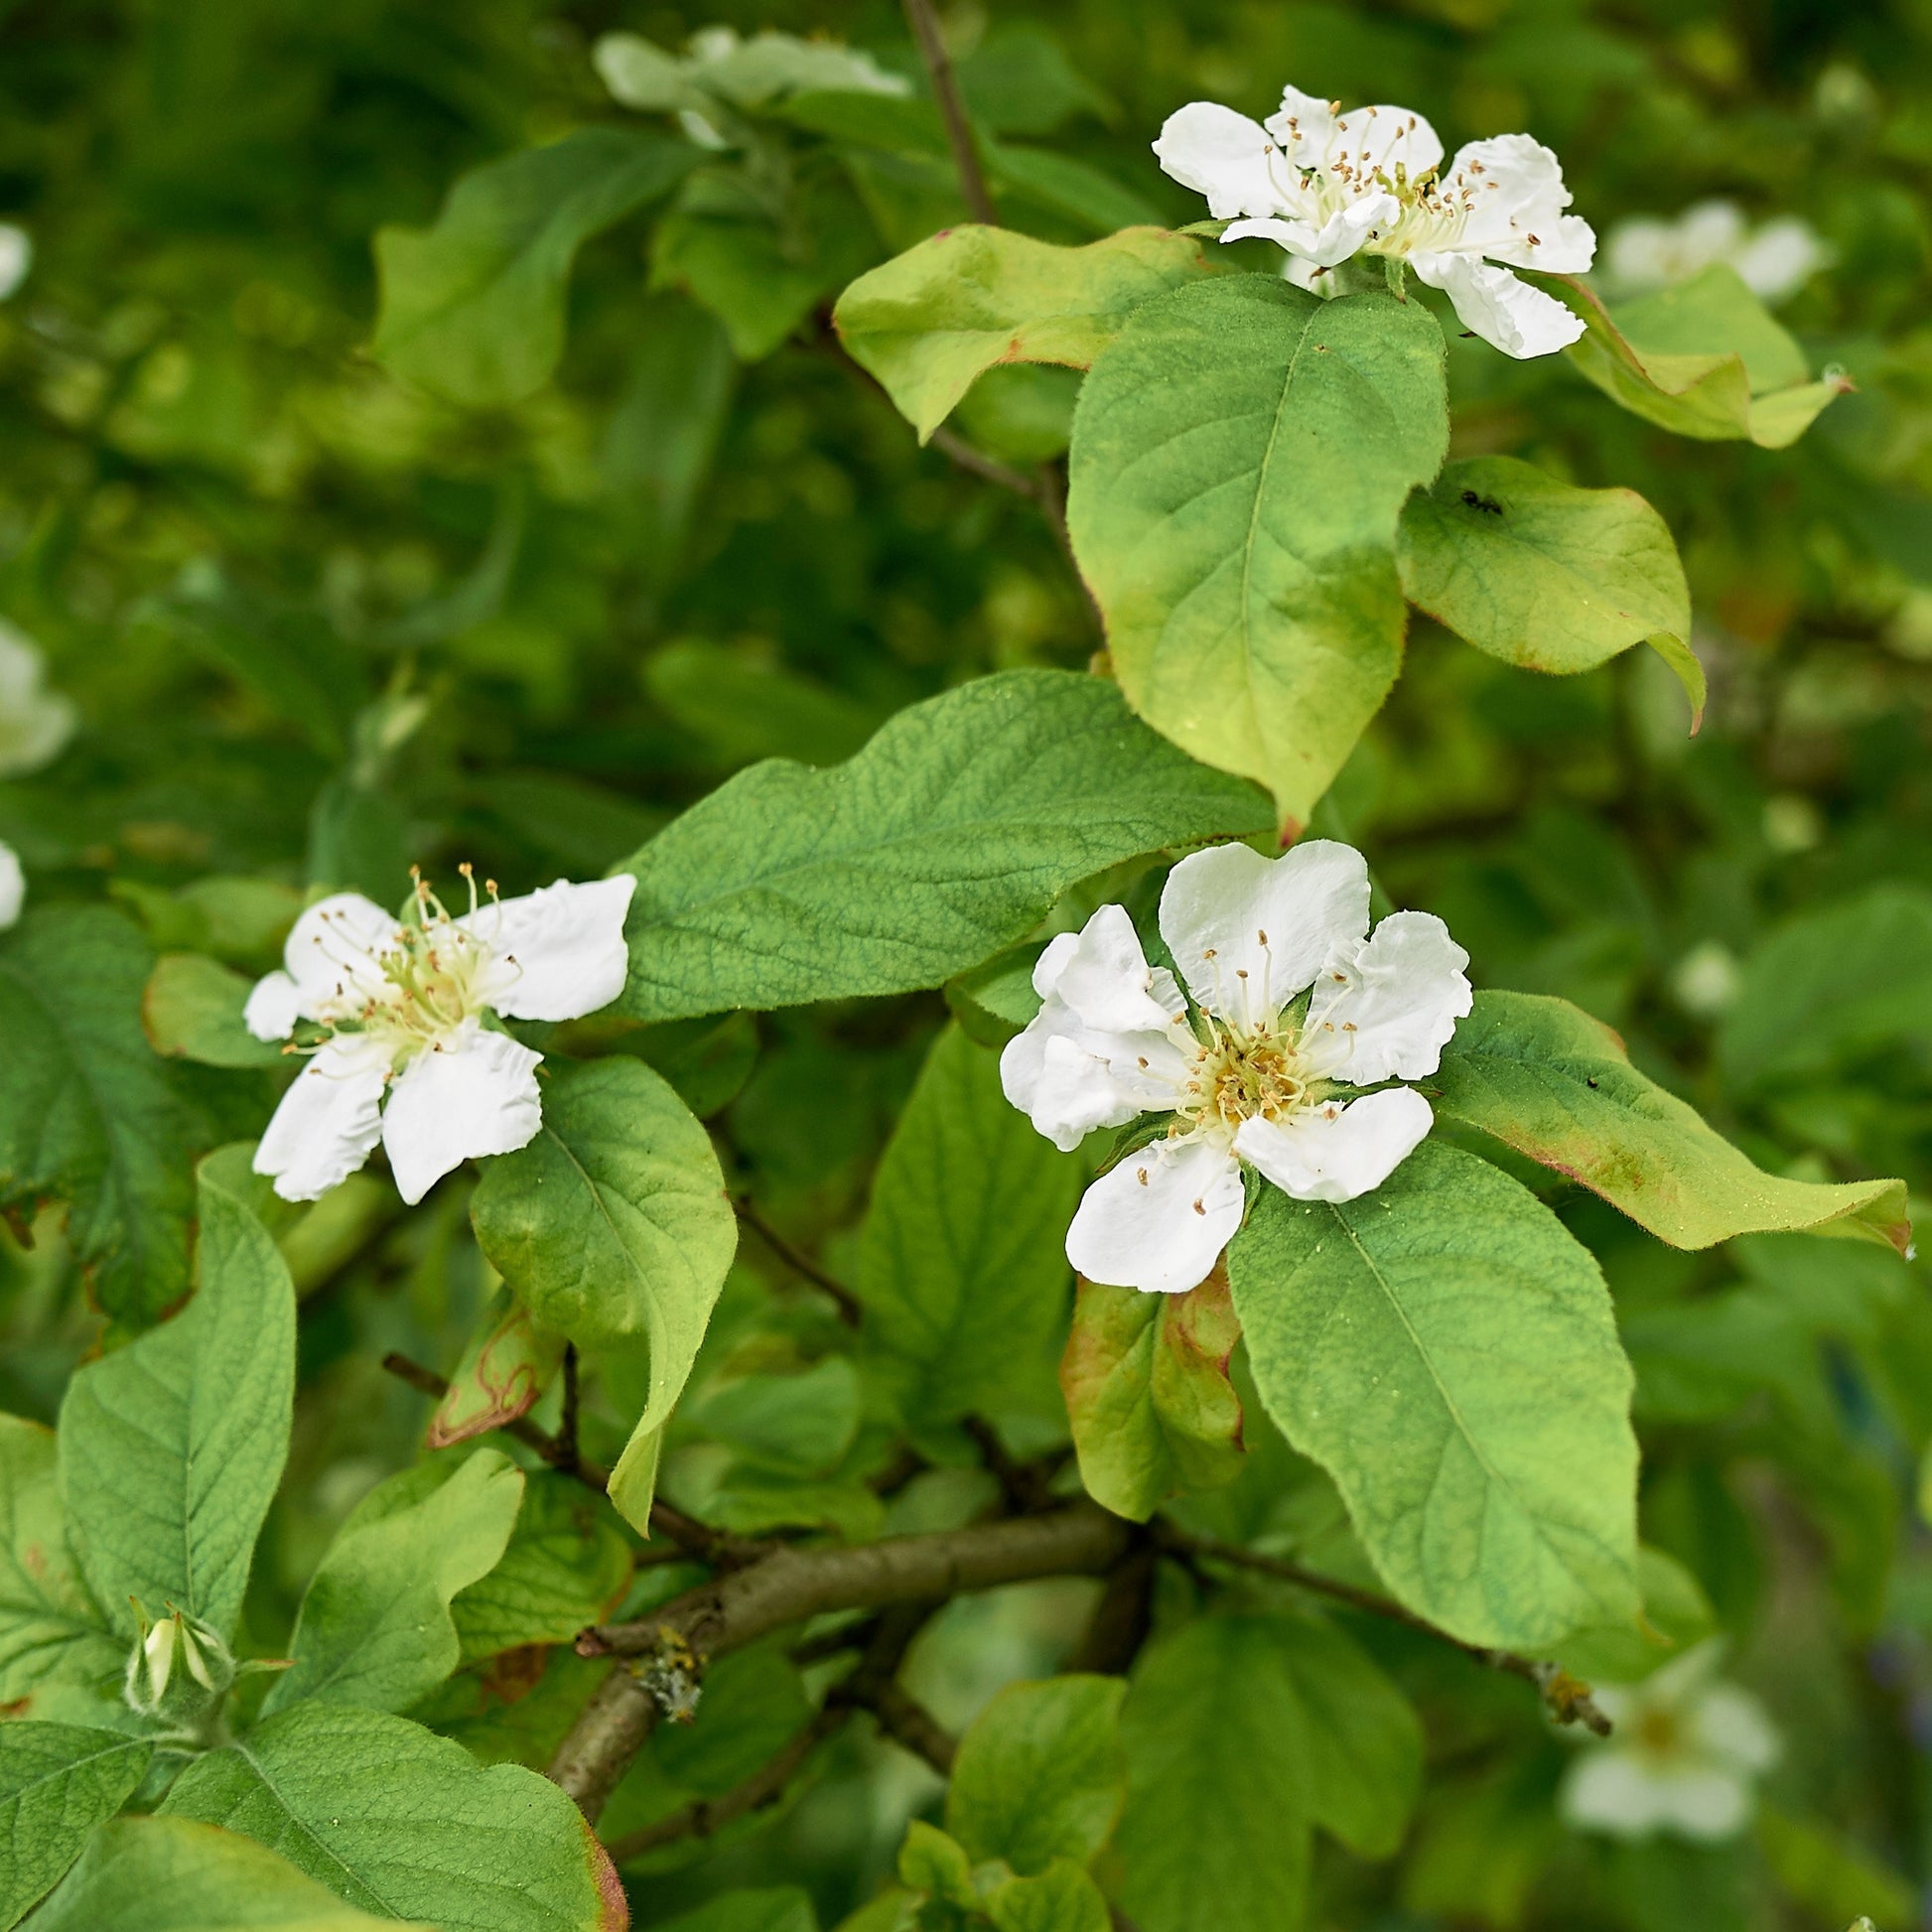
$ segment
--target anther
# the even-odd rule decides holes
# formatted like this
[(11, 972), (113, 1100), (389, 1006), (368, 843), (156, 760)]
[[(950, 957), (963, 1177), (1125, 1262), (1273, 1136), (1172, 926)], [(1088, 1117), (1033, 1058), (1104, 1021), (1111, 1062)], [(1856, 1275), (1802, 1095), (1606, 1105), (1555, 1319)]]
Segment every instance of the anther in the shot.
[(1141, 1168), (1137, 1170), (1138, 1180), (1141, 1185), (1145, 1186), (1149, 1184), (1149, 1173), (1147, 1168)]
[(1193, 1209), (1197, 1214), (1204, 1216), (1206, 1211), (1202, 1200), (1197, 1199), (1192, 1203)]

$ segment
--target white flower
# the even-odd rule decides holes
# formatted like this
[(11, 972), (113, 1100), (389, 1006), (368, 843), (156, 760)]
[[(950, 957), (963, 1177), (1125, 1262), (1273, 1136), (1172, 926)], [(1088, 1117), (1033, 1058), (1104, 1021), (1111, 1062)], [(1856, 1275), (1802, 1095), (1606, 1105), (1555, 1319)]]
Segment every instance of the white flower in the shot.
[(30, 270), (33, 258), (33, 242), (28, 232), (14, 223), (0, 221), (0, 302), (10, 298), (22, 284)]
[(1779, 1742), (1757, 1700), (1736, 1686), (1715, 1679), (1724, 1653), (1723, 1639), (1712, 1639), (1678, 1658), (1637, 1686), (1597, 1686), (1593, 1697), (1615, 1728), (1609, 1740), (1587, 1746), (1568, 1771), (1559, 1797), (1564, 1816), (1574, 1826), (1634, 1840), (1665, 1832), (1712, 1843), (1736, 1836), (1751, 1816), (1754, 1780), (1777, 1760)]
[(1307, 841), (1273, 862), (1238, 844), (1195, 853), (1174, 866), (1163, 892), (1158, 924), (1200, 1017), (1192, 1023), (1173, 973), (1150, 966), (1124, 907), (1103, 905), (1079, 933), (1056, 936), (1038, 958), (1033, 980), (1044, 1004), (1001, 1057), (1004, 1092), (1054, 1145), (1069, 1151), (1092, 1129), (1123, 1125), (1146, 1113), (1172, 1113), (1168, 1136), (1129, 1154), (1088, 1188), (1066, 1237), (1069, 1261), (1087, 1280), (1157, 1292), (1186, 1292), (1205, 1278), (1244, 1215), (1243, 1162), (1295, 1198), (1345, 1201), (1377, 1188), (1428, 1133), (1434, 1116), (1425, 1097), (1405, 1086), (1354, 1096), (1341, 1090), (1429, 1076), (1471, 1000), (1466, 955), (1433, 914), (1398, 911), (1369, 933), (1370, 889), (1363, 856), (1338, 842)]
[(70, 698), (45, 688), (46, 659), (37, 645), (16, 627), (0, 619), (0, 777), (20, 776), (39, 770), (54, 760), (71, 738), (76, 722), (76, 710)]
[(20, 860), (12, 847), (0, 840), (0, 932), (9, 929), (19, 921), (25, 898), (26, 883)]
[(553, 1022), (580, 1017), (611, 1003), (622, 988), (628, 962), (621, 928), (635, 882), (628, 875), (591, 884), (560, 883), (518, 898), (478, 905), (472, 879), (470, 911), (454, 918), (420, 881), (409, 916), (399, 921), (359, 894), (339, 894), (305, 910), (285, 943), (285, 968), (258, 981), (245, 1007), (245, 1023), (258, 1039), (284, 1038), (304, 1020), (329, 1033), (284, 1097), (257, 1150), (253, 1165), (287, 1200), (316, 1199), (361, 1166), (380, 1138), (403, 1199), (413, 1204), (463, 1160), (516, 1151), (538, 1132), (542, 1109), (534, 1070), (543, 1055), (483, 1024), (486, 1015)]
[(1589, 224), (1564, 212), (1571, 201), (1557, 156), (1525, 134), (1469, 142), (1442, 173), (1443, 145), (1428, 121), (1404, 108), (1383, 104), (1349, 110), (1287, 87), (1278, 113), (1262, 125), (1219, 104), (1194, 101), (1169, 117), (1153, 150), (1170, 176), (1206, 196), (1213, 217), (1233, 220), (1222, 240), (1261, 236), (1278, 242), (1303, 264), (1293, 278), (1310, 287), (1310, 277), (1363, 252), (1406, 260), (1423, 282), (1446, 291), (1465, 328), (1513, 357), (1552, 353), (1578, 339), (1585, 326), (1564, 304), (1509, 272), (1512, 265), (1562, 273), (1587, 270), (1596, 242)]
[(1614, 293), (1633, 297), (1690, 280), (1714, 263), (1727, 263), (1762, 301), (1775, 305), (1795, 294), (1828, 259), (1828, 250), (1810, 225), (1796, 216), (1775, 217), (1750, 230), (1738, 205), (1719, 198), (1694, 205), (1674, 220), (1637, 216), (1616, 223), (1605, 240), (1603, 278)]

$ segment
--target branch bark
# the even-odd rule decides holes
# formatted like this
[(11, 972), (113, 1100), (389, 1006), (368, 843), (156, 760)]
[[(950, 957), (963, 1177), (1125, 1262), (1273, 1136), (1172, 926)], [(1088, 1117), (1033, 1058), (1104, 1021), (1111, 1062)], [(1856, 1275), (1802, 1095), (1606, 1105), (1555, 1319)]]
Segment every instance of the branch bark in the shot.
[(943, 122), (959, 181), (962, 197), (974, 222), (997, 226), (998, 215), (984, 176), (973, 131), (931, 0), (903, 0), (905, 14), (930, 78), (934, 97)]
[(863, 1317), (863, 1305), (848, 1287), (804, 1254), (766, 1221), (748, 1195), (732, 1196), (732, 1204), (739, 1219), (757, 1234), (769, 1250), (788, 1268), (827, 1295), (835, 1304), (840, 1319), (848, 1326), (858, 1327)]

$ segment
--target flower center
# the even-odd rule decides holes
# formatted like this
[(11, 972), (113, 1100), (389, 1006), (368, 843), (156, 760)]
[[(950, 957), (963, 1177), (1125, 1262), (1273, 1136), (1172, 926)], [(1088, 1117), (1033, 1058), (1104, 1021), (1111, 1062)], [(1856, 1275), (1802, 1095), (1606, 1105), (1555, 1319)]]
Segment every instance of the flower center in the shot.
[(1639, 1749), (1660, 1757), (1673, 1755), (1680, 1748), (1682, 1740), (1680, 1727), (1675, 1714), (1664, 1708), (1653, 1708), (1643, 1712), (1634, 1724), (1635, 1741)]
[(1202, 1016), (1209, 1036), (1198, 1048), (1185, 1104), (1176, 1114), (1175, 1135), (1203, 1127), (1231, 1134), (1247, 1119), (1257, 1117), (1275, 1121), (1316, 1100), (1327, 1084), (1312, 1077), (1301, 1058), (1297, 1029), (1281, 1020), (1269, 1020), (1247, 1029)]

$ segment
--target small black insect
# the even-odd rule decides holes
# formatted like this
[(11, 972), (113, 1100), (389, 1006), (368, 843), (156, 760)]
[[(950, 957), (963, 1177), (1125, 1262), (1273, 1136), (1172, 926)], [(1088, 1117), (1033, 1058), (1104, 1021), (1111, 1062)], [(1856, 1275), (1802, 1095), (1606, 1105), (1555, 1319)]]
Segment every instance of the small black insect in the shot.
[(1587, 1076), (1587, 1086), (1593, 1090), (1598, 1088), (1598, 1082), (1595, 1078)]
[(1464, 489), (1461, 493), (1461, 501), (1466, 506), (1486, 514), (1499, 515), (1504, 513), (1502, 505), (1491, 496), (1479, 494), (1474, 489)]

